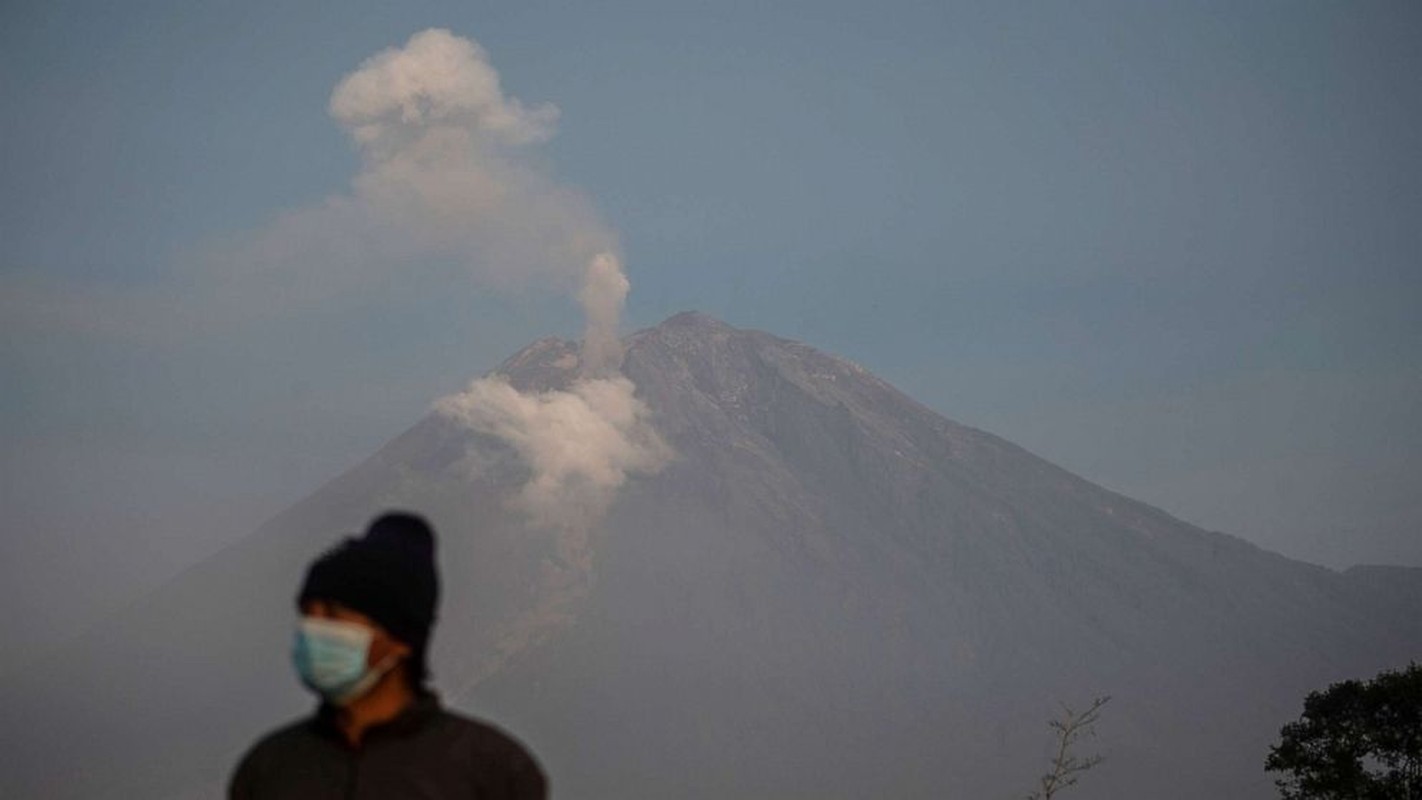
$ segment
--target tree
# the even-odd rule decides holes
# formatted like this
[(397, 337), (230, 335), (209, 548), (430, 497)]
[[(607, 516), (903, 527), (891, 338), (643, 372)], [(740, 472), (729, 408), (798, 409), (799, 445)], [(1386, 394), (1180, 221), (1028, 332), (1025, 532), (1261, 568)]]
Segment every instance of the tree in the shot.
[(1051, 763), (1051, 771), (1040, 777), (1040, 788), (1027, 796), (1028, 800), (1051, 800), (1056, 793), (1077, 783), (1081, 774), (1100, 764), (1105, 759), (1097, 754), (1079, 758), (1072, 750), (1081, 737), (1094, 736), (1094, 725), (1098, 721), (1101, 709), (1110, 699), (1109, 695), (1095, 698), (1084, 712), (1078, 714), (1064, 704), (1062, 717), (1049, 720), (1048, 725), (1053, 730), (1056, 741), (1056, 752)]
[(1280, 743), (1270, 748), (1265, 771), (1285, 773), (1275, 781), (1285, 800), (1422, 800), (1422, 665), (1413, 663), (1403, 670), (1382, 672), (1370, 681), (1349, 680), (1331, 685), (1326, 690), (1312, 692), (1305, 698), (1303, 717), (1282, 727)]

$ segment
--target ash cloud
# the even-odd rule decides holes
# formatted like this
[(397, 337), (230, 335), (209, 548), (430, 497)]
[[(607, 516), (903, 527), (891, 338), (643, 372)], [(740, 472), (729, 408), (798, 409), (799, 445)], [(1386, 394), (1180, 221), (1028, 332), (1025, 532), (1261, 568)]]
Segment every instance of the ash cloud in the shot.
[(527, 158), (526, 149), (552, 137), (559, 112), (550, 105), (527, 106), (503, 93), (497, 73), (478, 44), (441, 29), (418, 33), (403, 46), (379, 53), (341, 81), (331, 97), (330, 113), (350, 134), (362, 153), (363, 169), (354, 182), (354, 201), (396, 234), (429, 251), (461, 254), (475, 276), (497, 284), (513, 282), (576, 290), (586, 318), (579, 378), (568, 390), (522, 395), (498, 377), (475, 380), (466, 391), (438, 400), (435, 409), (471, 428), (511, 444), (533, 473), (515, 502), (537, 526), (565, 530), (582, 529), (602, 514), (630, 475), (655, 473), (670, 457), (632, 383), (619, 374), (622, 352), (617, 327), (630, 286), (616, 252), (616, 241), (580, 194), (554, 183)]
[(617, 372), (621, 366), (622, 352), (620, 340), (617, 334), (620, 316), (630, 285), (617, 259), (609, 253), (601, 253), (590, 261), (579, 297), (586, 319), (581, 358), (582, 375), (589, 378), (601, 378)]
[(536, 526), (553, 529), (580, 530), (605, 513), (618, 491), (631, 476), (656, 474), (671, 458), (671, 450), (653, 427), (647, 406), (636, 397), (633, 382), (620, 376), (578, 380), (568, 390), (521, 394), (499, 376), (476, 379), (466, 391), (440, 399), (436, 410), (478, 432), (492, 435), (511, 445), (534, 473), (515, 500), (516, 507), (527, 514)]
[(529, 106), (503, 92), (499, 77), (479, 44), (441, 29), (418, 32), (403, 47), (388, 49), (367, 60), (335, 88), (328, 107), (332, 116), (351, 136), (362, 157), (362, 169), (353, 182), (353, 199), (398, 242), (433, 255), (456, 256), (476, 277), (498, 284), (535, 284), (568, 291), (582, 279), (584, 267), (601, 253), (616, 253), (616, 239), (580, 192), (557, 183), (534, 159), (533, 146), (553, 138), (559, 110), (548, 104)]
[(527, 104), (506, 93), (486, 51), (476, 42), (443, 29), (428, 29), (365, 60), (335, 86), (327, 108), (333, 120), (349, 135), (361, 164), (348, 189), (309, 206), (286, 212), (264, 227), (232, 241), (211, 244), (190, 258), (194, 277), (223, 308), (267, 316), (345, 300), (359, 302), (407, 282), (464, 280), (479, 288), (503, 292), (532, 288), (572, 294), (582, 285), (590, 264), (600, 256), (619, 264), (617, 238), (581, 191), (557, 181), (540, 157), (539, 146), (554, 137), (560, 112), (551, 103)]
[(629, 476), (656, 472), (669, 456), (631, 382), (620, 374), (619, 320), (630, 285), (623, 270), (617, 238), (582, 192), (556, 181), (538, 155), (538, 146), (553, 138), (560, 113), (551, 103), (528, 104), (506, 93), (486, 51), (476, 42), (442, 29), (428, 29), (369, 58), (339, 82), (329, 100), (328, 112), (349, 136), (361, 159), (348, 191), (284, 215), (266, 227), (207, 255), (201, 269), (220, 305), (246, 307), (263, 316), (348, 298), (360, 301), (408, 282), (463, 280), (482, 290), (505, 292), (529, 288), (575, 295), (586, 318), (578, 379), (569, 389), (523, 396), (497, 377), (477, 380), (465, 391), (437, 401), (435, 410), (512, 445), (534, 473), (516, 502), (537, 526), (585, 530), (604, 510)]

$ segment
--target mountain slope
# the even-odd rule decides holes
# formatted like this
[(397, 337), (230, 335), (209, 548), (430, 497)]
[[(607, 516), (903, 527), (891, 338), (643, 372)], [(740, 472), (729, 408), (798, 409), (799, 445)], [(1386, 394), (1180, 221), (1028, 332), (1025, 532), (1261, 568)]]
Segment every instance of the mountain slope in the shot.
[[(646, 746), (661, 745), (676, 774), (719, 777), (721, 784), (660, 786), (677, 794), (872, 794), (892, 785), (896, 794), (929, 794), (946, 785), (988, 796), (1020, 788), (1038, 766), (1044, 719), (1058, 700), (1082, 701), (1094, 693), (1116, 694), (1113, 768), (1092, 780), (1117, 779), (1121, 792), (1170, 774), (1178, 794), (1151, 783), (1153, 796), (1265, 796), (1269, 785), (1259, 766), (1265, 744), (1308, 689), (1327, 679), (1405, 658), (1418, 626), (1401, 613), (1380, 617), (1369, 603), (1354, 603), (1339, 576), (1191, 526), (1073, 476), (996, 437), (946, 421), (851, 364), (768, 335), (736, 330), (701, 315), (683, 315), (631, 338), (625, 367), (682, 459), (664, 474), (627, 492), (600, 546), (599, 589), (582, 625), (588, 634), (550, 645), (539, 664), (511, 670), (481, 699), (487, 705), (522, 682), (539, 685), (506, 706), (510, 715), (537, 704), (550, 683), (569, 686), (543, 723), (557, 730), (559, 709), (578, 706), (582, 664), (609, 661), (601, 686), (625, 685), (622, 694), (587, 712), (609, 727), (647, 725)], [(659, 645), (644, 657), (650, 674), (623, 677), (623, 659), (598, 653)], [(577, 782), (596, 785), (598, 753)], [(572, 738), (564, 744), (572, 760), (582, 751)], [(708, 718), (706, 708), (739, 710)]]
[[(1267, 743), (1312, 687), (1407, 662), (1422, 641), (1422, 599), (1415, 570), (1370, 569), (1342, 574), (1279, 557), (1230, 536), (1204, 531), (1068, 473), (997, 437), (946, 420), (854, 365), (795, 343), (688, 312), (627, 338), (624, 368), (678, 456), (661, 474), (629, 483), (590, 539), (591, 572), (574, 576), (560, 567), (557, 535), (530, 529), (508, 503), (529, 472), (510, 448), (435, 413), (315, 495), (66, 651), (0, 687), (0, 707), (29, 735), (7, 746), (0, 793), (6, 796), (210, 796), (247, 741), (306, 705), (284, 662), (294, 592), (305, 564), (340, 532), (356, 530), (376, 510), (396, 505), (425, 511), (440, 529), (445, 595), (435, 646), (436, 683), (454, 704), (492, 716), (526, 739), (546, 762), (559, 795), (713, 797), (1022, 796), (1045, 763), (1046, 719), (1058, 703), (1112, 693), (1096, 746), (1111, 759), (1087, 778), (1101, 796), (1270, 797), (1261, 765)], [(577, 345), (552, 339), (534, 343), (498, 368), (521, 391), (560, 389), (577, 377)], [(76, 753), (74, 770), (55, 765), (55, 752)]]

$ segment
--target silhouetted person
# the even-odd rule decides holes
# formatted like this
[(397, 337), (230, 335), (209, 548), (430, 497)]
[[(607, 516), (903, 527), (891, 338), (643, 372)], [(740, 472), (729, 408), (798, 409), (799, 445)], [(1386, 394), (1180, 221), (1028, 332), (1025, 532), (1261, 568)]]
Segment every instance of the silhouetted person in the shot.
[(322, 698), (316, 713), (265, 736), (245, 755), (231, 779), (228, 796), (233, 800), (322, 800), (326, 798), (386, 800), (405, 798), (545, 798), (546, 780), (534, 758), (515, 740), (489, 725), (446, 711), (427, 687), (426, 655), (438, 599), (434, 532), (420, 516), (392, 512), (373, 521), (363, 538), (348, 538), (311, 564), (297, 600), (301, 614), (292, 657), (301, 681)]

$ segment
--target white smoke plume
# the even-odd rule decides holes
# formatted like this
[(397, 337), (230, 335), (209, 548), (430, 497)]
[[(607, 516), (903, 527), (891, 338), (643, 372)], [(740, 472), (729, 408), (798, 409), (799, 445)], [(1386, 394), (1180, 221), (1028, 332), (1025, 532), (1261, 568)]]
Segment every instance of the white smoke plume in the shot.
[(416, 34), (401, 48), (391, 48), (369, 59), (337, 85), (330, 100), (330, 112), (355, 140), (362, 158), (362, 170), (353, 183), (354, 199), (407, 247), (457, 257), (478, 277), (499, 284), (533, 283), (567, 291), (581, 281), (587, 264), (600, 255), (616, 253), (616, 240), (583, 195), (557, 183), (532, 159), (531, 147), (553, 137), (558, 110), (547, 104), (529, 107), (503, 93), (498, 75), (477, 43), (434, 28)]
[(582, 373), (584, 377), (597, 378), (616, 373), (620, 367), (622, 355), (621, 346), (617, 333), (619, 319), (630, 285), (617, 259), (610, 254), (604, 253), (597, 256), (589, 263), (584, 283), (579, 293), (579, 299), (584, 310), (586, 319), (582, 350)]
[[(331, 115), (347, 129), (360, 149), (364, 167), (354, 182), (353, 201), (401, 246), (430, 253), (454, 255), (469, 266), (473, 275), (497, 283), (528, 282), (576, 292), (586, 317), (579, 379), (567, 390), (522, 395), (501, 378), (476, 379), (466, 391), (438, 400), (436, 410), (474, 430), (494, 436), (511, 445), (533, 472), (516, 503), (540, 527), (582, 532), (603, 513), (630, 475), (655, 473), (669, 459), (669, 449), (652, 426), (631, 382), (619, 374), (622, 355), (617, 324), (630, 286), (616, 253), (616, 241), (580, 194), (556, 184), (527, 157), (526, 149), (552, 137), (558, 110), (548, 105), (529, 107), (503, 94), (498, 75), (477, 43), (442, 30), (428, 30), (368, 60), (339, 83), (330, 101)], [(582, 559), (586, 549), (569, 544), (569, 552)]]
[(592, 262), (602, 256), (617, 265), (618, 240), (583, 193), (554, 179), (538, 149), (553, 137), (560, 112), (550, 104), (526, 104), (506, 94), (486, 52), (475, 42), (439, 28), (416, 33), (402, 46), (376, 53), (338, 83), (329, 99), (329, 114), (353, 140), (361, 163), (348, 189), (312, 206), (291, 210), (253, 234), (209, 247), (193, 260), (200, 271), (193, 283), (213, 282), (211, 294), (228, 307), (256, 308), (268, 313), (350, 298), (365, 298), (403, 283), (458, 278), (480, 288), (501, 291), (535, 288), (573, 294), (581, 287)]
[(438, 411), (478, 432), (494, 435), (511, 446), (534, 473), (517, 498), (517, 505), (540, 527), (568, 530), (578, 530), (603, 515), (628, 476), (654, 474), (666, 464), (672, 453), (651, 424), (647, 406), (634, 396), (635, 387), (626, 377), (577, 380), (568, 390), (522, 394), (499, 376), (475, 380), (466, 391), (443, 398), (437, 404)]

